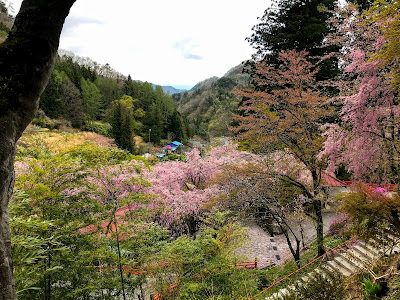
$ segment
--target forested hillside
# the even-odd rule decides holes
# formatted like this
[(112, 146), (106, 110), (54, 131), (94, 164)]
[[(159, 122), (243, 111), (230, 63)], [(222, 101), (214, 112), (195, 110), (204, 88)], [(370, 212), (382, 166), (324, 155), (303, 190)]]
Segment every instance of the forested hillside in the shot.
[(48, 85), (41, 97), (40, 106), (42, 113), (34, 120), (35, 124), (46, 127), (73, 126), (71, 127), (97, 132), (114, 138), (118, 146), (134, 153), (140, 152), (140, 145), (145, 140), (158, 145), (162, 139), (185, 141), (191, 136), (191, 132), (184, 117), (178, 112), (170, 95), (165, 93), (160, 86), (154, 87), (151, 83), (132, 80), (115, 71), (108, 65), (100, 65), (86, 58), (77, 57), (70, 54), (65, 54), (58, 57), (56, 64)]
[(232, 118), (232, 114), (237, 108), (241, 99), (234, 94), (235, 89), (247, 87), (250, 83), (251, 79), (249, 75), (242, 73), (244, 65), (240, 64), (229, 71), (222, 78), (214, 77), (210, 78), (203, 81), (194, 86), (190, 91), (178, 94), (174, 94), (173, 98), (177, 103), (179, 112), (186, 116), (190, 125), (193, 129), (195, 134), (207, 139), (212, 137), (227, 136), (231, 135), (230, 129)]

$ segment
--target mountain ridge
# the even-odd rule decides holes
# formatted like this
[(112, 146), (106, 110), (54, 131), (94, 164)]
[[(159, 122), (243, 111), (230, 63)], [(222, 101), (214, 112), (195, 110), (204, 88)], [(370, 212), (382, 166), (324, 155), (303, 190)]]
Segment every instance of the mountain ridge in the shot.
[(186, 116), (190, 125), (196, 134), (206, 139), (214, 137), (231, 135), (230, 128), (232, 120), (232, 113), (237, 110), (241, 100), (234, 92), (235, 89), (245, 88), (249, 86), (251, 82), (250, 74), (242, 73), (246, 64), (242, 63), (228, 70), (221, 78), (216, 76), (208, 78), (199, 82), (189, 91), (182, 93), (174, 94), (172, 97), (178, 106), (178, 110), (181, 114)]

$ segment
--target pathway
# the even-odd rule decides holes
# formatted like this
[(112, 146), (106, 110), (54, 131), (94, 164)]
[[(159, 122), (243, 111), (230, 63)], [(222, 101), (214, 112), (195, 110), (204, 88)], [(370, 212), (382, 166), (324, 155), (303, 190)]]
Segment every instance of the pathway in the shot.
[[(259, 267), (262, 268), (267, 267), (272, 262), (279, 264), (292, 257), (291, 253), (287, 244), (285, 236), (282, 234), (272, 237), (258, 225), (253, 224), (248, 226), (247, 235), (249, 239), (248, 243), (235, 250), (237, 255), (246, 257), (246, 260), (253, 260), (257, 258), (259, 263)], [(314, 226), (310, 220), (304, 227), (305, 244), (308, 244), (317, 238)], [(323, 213), (324, 227), (324, 232), (327, 232), (330, 223), (335, 215), (335, 212), (328, 211)]]

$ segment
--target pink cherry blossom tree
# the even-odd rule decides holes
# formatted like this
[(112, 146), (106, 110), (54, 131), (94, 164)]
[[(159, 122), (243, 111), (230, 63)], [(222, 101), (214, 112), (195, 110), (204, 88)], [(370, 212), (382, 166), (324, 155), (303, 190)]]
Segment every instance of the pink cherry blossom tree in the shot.
[[(397, 182), (399, 177), (399, 129), (400, 106), (387, 77), (387, 69), (380, 68), (380, 60), (374, 60), (370, 61), (367, 52), (355, 48), (349, 55), (351, 62), (344, 70), (350, 76), (356, 76), (356, 89), (353, 94), (342, 97), (343, 105), (341, 112), (341, 124), (329, 124), (325, 126), (327, 139), (324, 145), (324, 150), (320, 156), (326, 155), (330, 163), (330, 169), (334, 170), (338, 165), (342, 164), (346, 166), (348, 171), (352, 172), (354, 178), (379, 183), (383, 181), (390, 181)], [(381, 49), (384, 40), (381, 36), (375, 44), (375, 49)]]
[[(199, 217), (208, 209), (207, 205), (220, 191), (214, 186), (209, 184), (211, 179), (225, 166), (242, 162), (251, 159), (254, 155), (236, 150), (231, 144), (212, 148), (201, 157), (199, 151), (195, 149), (187, 154), (188, 162), (176, 161), (161, 162), (149, 169), (137, 162), (126, 163), (104, 168), (94, 171), (88, 179), (92, 187), (92, 196), (105, 205), (109, 207), (110, 215), (101, 222), (100, 226), (104, 232), (115, 234), (119, 224), (126, 227), (132, 218), (136, 218), (140, 211), (146, 214), (149, 222), (151, 218), (177, 235), (184, 233), (192, 234), (196, 231), (199, 224)], [(67, 190), (69, 194), (76, 192), (75, 190)], [(90, 230), (95, 229), (93, 225)]]
[(304, 197), (308, 199), (308, 206), (313, 213), (308, 214), (313, 218), (317, 233), (318, 254), (323, 255), (323, 235), (322, 202), (315, 196), (320, 192), (321, 170), (325, 167), (324, 162), (316, 157), (322, 149), (322, 141), (320, 126), (332, 112), (328, 104), (328, 98), (321, 91), (317, 85), (315, 79), (318, 69), (306, 59), (308, 52), (304, 51), (287, 50), (278, 54), (278, 59), (281, 63), (279, 67), (269, 66), (262, 62), (257, 63), (254, 76), (255, 88), (238, 90), (238, 95), (242, 96), (244, 100), (241, 107), (242, 113), (233, 118), (240, 124), (232, 129), (236, 134), (236, 139), (248, 146), (255, 152), (262, 153), (273, 153), (277, 151), (287, 151), (298, 162), (294, 165), (303, 166), (311, 176), (312, 180), (311, 184), (305, 184), (298, 177), (289, 175), (291, 167), (281, 170), (289, 173), (274, 172), (288, 184), (302, 189)]
[[(188, 162), (174, 161), (162, 162), (154, 166), (152, 170), (147, 174), (147, 178), (152, 185), (147, 191), (159, 197), (152, 202), (153, 207), (160, 212), (158, 216), (160, 223), (169, 228), (175, 227), (179, 232), (193, 233), (197, 228), (198, 218), (206, 209), (206, 204), (210, 201), (212, 197), (218, 194), (219, 190), (209, 184), (210, 180), (226, 165), (238, 163), (252, 157), (249, 153), (236, 150), (234, 146), (230, 145), (226, 145), (213, 148), (202, 157), (199, 151), (195, 149), (187, 154)], [(162, 210), (156, 208), (162, 206)]]

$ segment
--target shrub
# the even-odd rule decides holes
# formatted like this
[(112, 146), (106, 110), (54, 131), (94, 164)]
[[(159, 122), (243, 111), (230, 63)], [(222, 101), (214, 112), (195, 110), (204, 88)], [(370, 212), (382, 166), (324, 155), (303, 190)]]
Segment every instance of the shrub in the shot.
[(111, 137), (111, 132), (110, 134), (111, 129), (111, 125), (109, 123), (97, 122), (89, 122), (85, 124), (85, 128), (83, 128), (87, 131), (89, 131), (97, 133), (107, 137)]
[(329, 236), (340, 235), (344, 235), (345, 233), (349, 228), (350, 223), (350, 219), (348, 215), (345, 213), (341, 213), (343, 214), (340, 214), (336, 217), (332, 219), (332, 220), (329, 224), (329, 229), (327, 235)]
[(374, 283), (370, 280), (369, 279), (365, 279), (362, 284), (363, 288), (363, 289), (368, 296), (376, 296), (380, 291), (380, 285), (376, 283)]
[(33, 119), (32, 122), (33, 125), (38, 126), (42, 128), (47, 128), (51, 130), (63, 128), (69, 128), (71, 127), (71, 123), (68, 121), (64, 119), (51, 119), (45, 116), (40, 116)]

